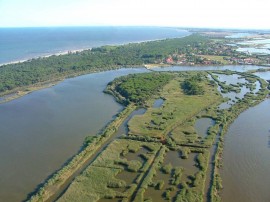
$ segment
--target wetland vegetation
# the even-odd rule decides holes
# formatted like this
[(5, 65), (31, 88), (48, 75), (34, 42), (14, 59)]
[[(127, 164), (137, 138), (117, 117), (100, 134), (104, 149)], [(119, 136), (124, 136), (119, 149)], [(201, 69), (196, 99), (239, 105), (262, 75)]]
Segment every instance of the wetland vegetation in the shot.
[[(108, 84), (105, 92), (114, 96), (117, 101), (125, 106), (124, 110), (117, 115), (102, 131), (95, 136), (86, 137), (80, 151), (75, 155), (59, 170), (54, 173), (33, 195), (29, 196), (29, 201), (72, 201), (76, 200), (85, 201), (194, 201), (221, 201), (222, 179), (220, 173), (223, 163), (222, 156), (224, 144), (224, 136), (230, 124), (245, 110), (259, 103), (268, 96), (269, 85), (266, 81), (256, 76), (251, 72), (224, 71), (162, 72), (155, 72), (151, 68), (156, 66), (179, 65), (204, 65), (249, 64), (266, 65), (270, 59), (263, 55), (252, 55), (242, 52), (237, 52), (235, 47), (227, 45), (236, 41), (232, 39), (222, 39), (194, 34), (184, 38), (170, 39), (117, 46), (105, 46), (79, 52), (64, 55), (33, 59), (22, 63), (4, 65), (0, 67), (0, 96), (8, 95), (0, 100), (2, 102), (21, 96), (43, 86), (49, 86), (62, 79), (92, 72), (116, 69), (123, 67), (145, 66), (152, 73), (134, 74), (117, 78)], [(204, 132), (198, 132), (197, 123), (203, 119), (211, 120), (211, 124), (204, 127)], [(258, 69), (260, 73), (270, 69)], [(136, 110), (145, 112), (136, 115)], [(197, 66), (198, 70), (203, 67)]]
[[(40, 189), (36, 195), (32, 196), (31, 201), (44, 201), (54, 194), (66, 177), (80, 165), (76, 162), (86, 162), (106, 141), (106, 145), (88, 165), (84, 171), (73, 180), (68, 189), (61, 192), (58, 201), (105, 201), (109, 200), (120, 201), (221, 201), (220, 193), (222, 189), (222, 180), (220, 174), (220, 170), (222, 166), (222, 155), (224, 143), (224, 136), (229, 126), (242, 111), (261, 102), (268, 94), (268, 83), (253, 74), (233, 71), (210, 71), (204, 72), (146, 73), (126, 76), (118, 78), (108, 84), (106, 91), (115, 96), (120, 103), (124, 103), (126, 107), (99, 135), (86, 138), (83, 150)], [(249, 89), (242, 98), (239, 98), (226, 109), (220, 109), (219, 105), (228, 100), (223, 97), (221, 92), (226, 93), (233, 92), (240, 93), (244, 87)], [(143, 107), (146, 109), (145, 114), (135, 115), (128, 121), (128, 131), (121, 136), (115, 136), (117, 129), (133, 110)], [(206, 133), (203, 137), (196, 129), (195, 123), (202, 118), (207, 118), (213, 120), (207, 127)], [(245, 81), (234, 84), (221, 81), (219, 75), (223, 75), (240, 78)], [(163, 103), (159, 108), (152, 106), (157, 99), (162, 99)], [(253, 86), (259, 82), (259, 89)]]
[(62, 55), (54, 55), (49, 57), (32, 59), (27, 61), (13, 64), (9, 64), (0, 66), (0, 96), (12, 95), (4, 98), (7, 100), (11, 100), (29, 93), (45, 86), (49, 86), (63, 79), (89, 73), (110, 70), (125, 67), (143, 66), (150, 68), (157, 66), (180, 65), (185, 65), (189, 66), (196, 65), (223, 65), (240, 64), (267, 65), (270, 59), (264, 55), (250, 55), (244, 52), (238, 52), (236, 47), (227, 44), (237, 43), (236, 39), (222, 38), (213, 38), (206, 34), (195, 34), (186, 37), (154, 41), (128, 44), (119, 46), (104, 46), (78, 52), (72, 52)]

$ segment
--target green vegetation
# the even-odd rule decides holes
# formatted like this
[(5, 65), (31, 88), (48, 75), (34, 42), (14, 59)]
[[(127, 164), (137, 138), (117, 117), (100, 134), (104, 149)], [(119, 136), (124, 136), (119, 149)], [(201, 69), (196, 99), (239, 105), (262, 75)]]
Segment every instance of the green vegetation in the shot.
[(109, 140), (116, 130), (120, 125), (136, 107), (134, 105), (130, 105), (125, 108), (122, 112), (120, 112), (116, 118), (104, 128), (99, 135), (86, 137), (82, 150), (77, 154), (65, 165), (43, 184), (39, 190), (28, 200), (32, 202), (39, 201), (45, 201), (54, 195), (57, 190), (71, 178), (80, 170), (84, 168), (85, 163), (91, 160), (91, 158), (98, 150), (104, 144)]
[(136, 103), (137, 105), (141, 105), (147, 100), (153, 96), (153, 94), (157, 94), (158, 90), (160, 89), (167, 83), (171, 80), (172, 76), (172, 74), (160, 73), (149, 73), (147, 74), (136, 74), (120, 77), (109, 83), (105, 91), (106, 92), (112, 94), (116, 96), (118, 101), (126, 105), (132, 103)]
[(218, 64), (227, 65), (229, 64), (227, 59), (226, 61), (224, 58), (224, 56), (212, 55), (201, 55), (202, 58), (204, 58), (209, 61), (216, 61)]
[[(123, 77), (112, 82), (108, 86), (107, 91), (116, 96), (120, 102), (130, 104), (102, 132), (99, 136), (85, 138), (85, 148), (82, 152), (82, 159), (88, 158), (103, 145), (102, 151), (84, 171), (81, 175), (76, 177), (59, 201), (96, 201), (104, 199), (118, 199), (122, 201), (154, 201), (161, 199), (171, 201), (196, 201), (201, 202), (207, 199), (213, 202), (220, 201), (220, 192), (222, 188), (222, 181), (219, 170), (222, 166), (223, 139), (228, 128), (238, 115), (249, 107), (258, 104), (268, 95), (268, 83), (261, 79), (249, 73), (242, 73), (230, 71), (214, 71), (210, 72), (153, 73), (140, 74)], [(218, 107), (224, 100), (217, 90), (218, 85), (230, 92), (249, 86), (251, 91), (246, 94), (243, 99), (239, 99), (226, 109), (222, 109)], [(122, 122), (136, 107), (142, 105), (147, 109), (144, 115), (135, 115), (128, 123), (129, 133), (115, 140), (113, 135)], [(43, 201), (48, 199), (49, 190), (58, 189), (60, 184), (64, 182), (65, 178), (52, 178), (52, 186), (45, 185), (31, 201)], [(200, 137), (194, 127), (196, 120), (206, 116), (214, 120), (214, 124), (209, 126), (206, 136)], [(231, 85), (218, 80), (217, 74), (225, 74), (229, 76), (238, 75), (245, 79), (245, 83), (239, 83)], [(202, 94), (187, 93), (183, 87), (184, 82), (193, 83), (190, 85), (198, 85)], [(75, 170), (78, 162), (74, 160), (69, 165), (68, 169), (61, 171), (63, 177)], [(161, 96), (164, 102), (160, 108), (153, 108), (153, 102)], [(251, 87), (255, 82), (260, 82), (260, 90), (255, 93), (255, 87)], [(177, 154), (172, 158), (168, 156), (172, 154)], [(213, 80), (208, 80), (210, 74)]]
[(150, 64), (154, 63), (158, 64), (163, 62), (168, 55), (174, 53), (177, 49), (184, 50), (189, 46), (193, 47), (196, 46), (200, 43), (207, 41), (208, 39), (197, 34), (193, 34), (193, 35), (183, 38), (170, 39), (140, 43), (130, 44), (119, 46), (106, 46), (69, 54), (57, 56), (52, 56), (45, 58), (40, 58), (34, 59), (21, 63), (4, 65), (0, 67), (0, 95), (6, 94), (20, 90), (26, 90), (29, 86), (46, 83), (49, 83), (57, 81), (67, 77), (93, 72), (115, 69), (122, 67), (137, 66), (145, 64)]
[[(129, 134), (149, 136), (164, 139), (167, 137), (167, 134), (179, 125), (183, 124), (201, 111), (208, 107), (208, 106), (220, 101), (221, 97), (216, 90), (214, 86), (212, 86), (208, 80), (206, 80), (207, 75), (204, 73), (200, 73), (202, 78), (200, 85), (205, 93), (202, 95), (185, 95), (182, 88), (180, 87), (182, 82), (189, 77), (197, 76), (197, 73), (184, 73), (175, 74), (176, 78), (171, 80), (168, 84), (164, 86), (158, 96), (164, 98), (164, 102), (161, 108), (148, 108), (145, 114), (136, 116), (128, 122), (129, 130)], [(174, 140), (178, 138), (174, 135), (172, 137)]]
[(268, 57), (263, 55), (251, 55), (241, 52), (236, 51), (236, 47), (228, 45), (236, 42), (232, 39), (214, 39), (198, 34), (193, 34), (183, 38), (168, 39), (148, 42), (129, 44), (118, 46), (105, 46), (94, 48), (87, 50), (58, 56), (54, 55), (49, 57), (32, 59), (21, 63), (4, 65), (0, 66), (0, 96), (7, 95), (12, 95), (7, 97), (5, 101), (11, 100), (29, 93), (35, 90), (52, 85), (66, 78), (94, 72), (110, 70), (125, 67), (143, 66), (150, 68), (153, 66), (182, 65), (210, 65), (243, 64), (264, 65), (268, 64)]
[(184, 80), (181, 86), (182, 86), (183, 90), (184, 90), (185, 94), (190, 95), (202, 95), (204, 93), (203, 88), (200, 84), (201, 81), (202, 83), (202, 78), (200, 74), (199, 73), (195, 76), (191, 76), (193, 77)]
[[(148, 165), (148, 169), (152, 165), (151, 161), (153, 160), (158, 151), (160, 147), (160, 143), (148, 143), (129, 140), (121, 139), (123, 140), (116, 140), (111, 143), (106, 150), (102, 152), (94, 162), (84, 171), (82, 175), (78, 176), (67, 191), (59, 201), (96, 201), (102, 198), (131, 198), (136, 192), (136, 197), (141, 197), (143, 193), (143, 189), (138, 188), (138, 184), (143, 188), (143, 181), (147, 184), (147, 177), (145, 177), (147, 171), (138, 170), (144, 165)], [(135, 152), (128, 149), (131, 148), (137, 147), (138, 149), (136, 153), (140, 151), (143, 147), (148, 145), (151, 144), (151, 147), (155, 150), (148, 154), (149, 156), (148, 160), (143, 159), (135, 160), (127, 160), (128, 153)], [(133, 184), (127, 184), (127, 178), (119, 179), (118, 174), (125, 173), (130, 177), (132, 176), (130, 172), (136, 173), (133, 179), (129, 180)], [(130, 167), (137, 168), (130, 171)], [(117, 190), (122, 187), (121, 192)]]

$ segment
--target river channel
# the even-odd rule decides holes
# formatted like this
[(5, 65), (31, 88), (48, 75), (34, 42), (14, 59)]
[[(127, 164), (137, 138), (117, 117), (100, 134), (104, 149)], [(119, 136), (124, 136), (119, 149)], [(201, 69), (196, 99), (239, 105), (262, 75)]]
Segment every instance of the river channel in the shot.
[(267, 99), (258, 105), (247, 110), (240, 115), (231, 125), (225, 137), (224, 158), (223, 169), (221, 173), (224, 188), (222, 194), (222, 198), (224, 202), (237, 202), (241, 201), (250, 202), (270, 202), (270, 194), (269, 190), (270, 184), (270, 126), (269, 122), (270, 118), (270, 99)]
[[(52, 87), (34, 92), (15, 100), (0, 105), (0, 188), (0, 201), (21, 201), (27, 198), (27, 194), (31, 192), (50, 175), (59, 168), (80, 149), (84, 139), (87, 135), (94, 135), (111, 120), (124, 107), (116, 103), (113, 97), (102, 93), (108, 83), (118, 76), (134, 73), (148, 72), (143, 68), (134, 68), (132, 69), (122, 69), (86, 75), (65, 80), (57, 85)], [(230, 166), (235, 165), (235, 167), (239, 166), (236, 162), (242, 163), (250, 160), (251, 154), (256, 156), (260, 163), (251, 161), (250, 164), (256, 163), (252, 175), (258, 176), (254, 173), (263, 174), (263, 178), (255, 177), (254, 182), (244, 186), (256, 186), (257, 180), (263, 193), (263, 190), (269, 187), (270, 178), (265, 174), (270, 171), (269, 138), (269, 123), (267, 126), (267, 121), (270, 115), (266, 110), (270, 107), (269, 99), (255, 107), (260, 109), (256, 114), (256, 121), (247, 115), (248, 111), (243, 113), (232, 125), (229, 130), (225, 145), (224, 174), (226, 179), (230, 172)], [(261, 68), (256, 66), (230, 66), (218, 67), (214, 66), (206, 67), (194, 66), (196, 67), (180, 67), (158, 68), (154, 71), (167, 71), (208, 70), (229, 69), (239, 71)], [(248, 144), (245, 142), (250, 139), (243, 137), (240, 145), (249, 145), (245, 154), (240, 156), (241, 161), (237, 161), (237, 151), (233, 150), (228, 154), (227, 148), (230, 148), (230, 142), (235, 143), (239, 135), (236, 135), (236, 140), (232, 134), (240, 131), (245, 135), (247, 131), (251, 133), (253, 137)], [(253, 131), (249, 130), (247, 123), (236, 124), (242, 116), (253, 123)], [(223, 195), (225, 201), (230, 201), (231, 197), (227, 197), (226, 186), (231, 184), (224, 180), (225, 189)], [(240, 172), (244, 173), (246, 170), (238, 170), (235, 168), (236, 173)], [(259, 150), (250, 150), (254, 148), (260, 147)], [(235, 149), (240, 150), (238, 144)], [(263, 150), (263, 144), (267, 146)], [(235, 160), (235, 164), (230, 163)], [(260, 172), (261, 169), (266, 172)], [(270, 194), (266, 190), (266, 194)]]

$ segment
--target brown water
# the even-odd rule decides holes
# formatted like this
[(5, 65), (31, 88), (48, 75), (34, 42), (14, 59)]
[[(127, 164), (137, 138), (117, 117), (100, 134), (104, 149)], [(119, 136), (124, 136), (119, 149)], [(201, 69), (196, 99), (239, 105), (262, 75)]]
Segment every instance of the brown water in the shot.
[(195, 173), (199, 171), (199, 170), (196, 166), (196, 160), (195, 162), (196, 156), (199, 154), (195, 153), (191, 153), (189, 154), (187, 159), (182, 159), (177, 151), (168, 151), (166, 155), (164, 161), (164, 165), (171, 163), (173, 167), (183, 167), (184, 169), (182, 180), (187, 181), (189, 181), (189, 176), (193, 176)]
[[(184, 171), (181, 180), (181, 182), (190, 182), (190, 181), (189, 177), (194, 175), (199, 169), (195, 166), (196, 162), (195, 161), (197, 154), (195, 153), (190, 153), (188, 157), (188, 159), (181, 159), (179, 151), (168, 151), (165, 156), (163, 165), (171, 164), (174, 167), (180, 167), (184, 168)], [(152, 187), (150, 187), (146, 190), (145, 194), (145, 198), (151, 198), (153, 202), (166, 201), (163, 196), (164, 191), (170, 187), (171, 187), (170, 181), (171, 179), (171, 174), (166, 174), (159, 170), (157, 170), (157, 174), (154, 178), (154, 182), (161, 180), (164, 181), (164, 185), (162, 189), (158, 190)], [(178, 190), (179, 192), (179, 187), (172, 191), (171, 191), (170, 195), (172, 199), (176, 197)]]
[[(107, 95), (102, 92), (108, 82), (119, 76), (131, 73), (138, 73), (147, 71), (143, 69), (123, 69), (118, 70), (98, 73), (68, 79), (53, 87), (37, 91), (15, 100), (0, 105), (0, 201), (21, 201), (51, 174), (61, 167), (66, 160), (75, 154), (80, 148), (84, 139), (88, 135), (94, 135), (111, 120), (123, 107), (116, 103), (111, 95)], [(229, 69), (239, 71), (261, 68), (256, 66), (211, 66), (209, 67), (173, 67), (155, 70), (164, 71), (210, 70)], [(262, 113), (266, 113), (265, 109)]]
[(139, 109), (133, 111), (124, 121), (119, 127), (116, 133), (116, 137), (120, 137), (122, 135), (127, 135), (128, 131), (128, 129), (127, 125), (130, 119), (135, 115), (143, 115), (146, 111), (147, 110), (143, 108), (139, 108)]
[[(270, 109), (270, 101), (269, 99), (254, 107), (249, 109), (240, 115), (233, 123), (230, 127), (225, 137), (224, 158), (224, 169), (221, 171), (224, 189), (222, 193), (222, 200), (226, 202), (236, 202), (240, 201), (251, 202), (269, 202), (270, 200), (269, 188), (270, 184), (270, 166), (269, 125), (270, 115), (268, 112)], [(235, 93), (223, 94), (223, 96), (228, 97), (234, 100), (236, 96), (242, 99), (246, 92), (251, 91), (245, 87), (242, 86), (241, 93), (237, 94)], [(269, 78), (269, 73), (257, 73), (255, 74), (265, 79)], [(256, 89), (252, 92), (256, 93), (260, 88), (259, 82), (256, 82)], [(225, 78), (226, 83), (236, 83), (231, 79)], [(227, 106), (234, 104), (230, 101)], [(225, 77), (221, 75), (220, 77)]]
[(207, 135), (208, 129), (215, 124), (215, 121), (213, 119), (209, 118), (201, 118), (197, 120), (196, 119), (195, 125), (196, 126), (194, 126), (199, 136), (204, 137), (208, 136)]
[(270, 100), (268, 99), (260, 104), (242, 113), (234, 122), (230, 127), (225, 137), (224, 160), (224, 168), (222, 172), (222, 176), (224, 189), (222, 194), (223, 202), (236, 202), (240, 201), (251, 202), (270, 202), (270, 193), (269, 189), (270, 185), (270, 147), (269, 143), (270, 135), (270, 126), (269, 122), (270, 118)]
[(120, 111), (123, 107), (115, 102), (112, 96), (104, 94), (103, 91), (108, 82), (119, 76), (134, 73), (144, 72), (144, 69), (122, 69), (118, 70), (92, 74), (69, 79), (53, 87), (34, 92), (21, 98), (0, 105), (0, 201), (10, 202), (21, 201), (26, 198), (28, 193), (32, 192), (36, 187), (39, 184), (56, 170), (60, 168), (64, 163), (80, 149), (84, 139), (88, 135), (94, 135)]
[[(154, 181), (160, 181), (158, 180), (164, 181), (164, 185), (161, 190), (159, 190), (153, 187), (148, 187), (144, 195), (144, 199), (151, 198), (153, 202), (157, 202), (166, 201), (163, 196), (164, 191), (168, 188), (171, 187), (170, 182), (170, 174), (165, 174), (159, 170), (157, 170), (156, 175), (154, 178)], [(177, 189), (176, 190), (171, 192), (171, 196), (174, 197), (176, 195)]]

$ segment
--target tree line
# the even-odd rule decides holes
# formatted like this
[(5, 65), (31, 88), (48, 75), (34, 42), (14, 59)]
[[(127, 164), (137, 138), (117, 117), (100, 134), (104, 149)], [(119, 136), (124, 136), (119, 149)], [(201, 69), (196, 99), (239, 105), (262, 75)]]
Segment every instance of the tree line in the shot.
[[(124, 104), (135, 103), (138, 105), (142, 105), (147, 100), (154, 95), (167, 83), (171, 80), (173, 76), (172, 74), (164, 73), (145, 73), (143, 74), (133, 74), (126, 76), (124, 76), (117, 78), (113, 81), (108, 84), (108, 88), (120, 94), (123, 100), (119, 100)], [(113, 85), (113, 88), (109, 87)]]
[(182, 89), (183, 89), (185, 94), (190, 95), (200, 95), (204, 94), (204, 92), (203, 88), (200, 83), (201, 83), (202, 79), (201, 75), (198, 72), (198, 74), (193, 76), (190, 78), (185, 79), (181, 85)]
[(130, 44), (118, 46), (104, 46), (85, 51), (56, 56), (55, 55), (45, 58), (39, 58), (20, 63), (4, 65), (0, 67), (0, 93), (20, 87), (27, 86), (56, 79), (70, 76), (79, 73), (87, 73), (97, 71), (101, 71), (123, 67), (134, 66), (153, 63), (160, 63), (169, 55), (179, 51), (184, 50), (191, 46), (195, 47), (202, 43), (206, 43), (208, 39), (197, 34), (194, 34), (186, 37), (139, 43)]

